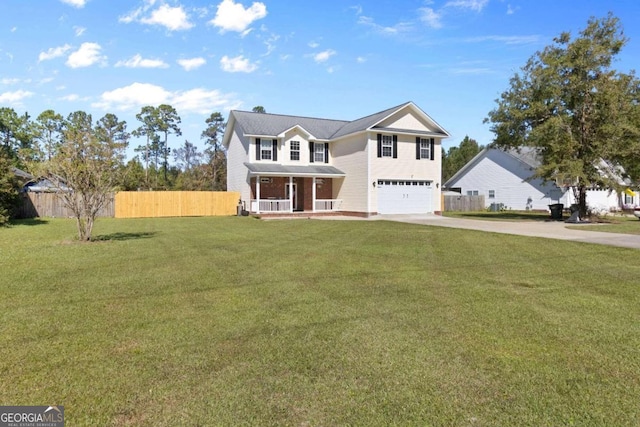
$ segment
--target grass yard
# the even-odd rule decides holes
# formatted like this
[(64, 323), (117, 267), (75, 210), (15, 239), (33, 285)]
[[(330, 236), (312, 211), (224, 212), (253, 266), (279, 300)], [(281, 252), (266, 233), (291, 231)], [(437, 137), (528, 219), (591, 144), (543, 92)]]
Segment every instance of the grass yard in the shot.
[(604, 223), (601, 224), (589, 225), (569, 226), (568, 228), (574, 228), (579, 227), (579, 229), (595, 231), (629, 234), (635, 234), (640, 235), (640, 221), (634, 216), (610, 215), (612, 216), (603, 217), (602, 219)]
[(542, 239), (378, 221), (260, 220), (244, 217), (167, 219), (99, 220), (94, 231), (101, 241), (88, 244), (74, 243), (74, 222), (60, 219), (22, 222), (0, 231), (0, 402), (4, 405), (65, 405), (67, 426), (229, 426), (234, 425), (277, 426), (376, 426), (399, 425), (442, 426), (638, 426), (640, 422), (640, 267), (636, 250)]

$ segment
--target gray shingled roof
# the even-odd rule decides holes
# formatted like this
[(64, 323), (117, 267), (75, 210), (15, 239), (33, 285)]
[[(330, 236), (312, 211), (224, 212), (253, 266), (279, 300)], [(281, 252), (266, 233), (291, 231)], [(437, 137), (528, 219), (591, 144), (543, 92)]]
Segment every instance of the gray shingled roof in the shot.
[(276, 136), (287, 130), (299, 125), (318, 139), (330, 139), (333, 134), (347, 123), (346, 121), (312, 118), (304, 117), (240, 111), (231, 111), (245, 135), (253, 135)]
[(540, 157), (536, 149), (532, 147), (527, 147), (525, 146), (518, 149), (509, 149), (504, 151), (509, 154), (531, 167), (535, 169), (539, 167), (541, 163)]
[(231, 112), (245, 135), (252, 135), (275, 136), (296, 126), (300, 126), (313, 135), (316, 139), (327, 140), (336, 138), (363, 131), (371, 127), (411, 102), (402, 104), (368, 116), (352, 121), (335, 120), (305, 117), (241, 111), (235, 110)]
[(345, 176), (345, 173), (332, 166), (326, 165), (295, 166), (287, 165), (283, 165), (275, 163), (271, 164), (267, 163), (243, 163), (249, 169), (250, 173), (266, 175), (275, 174), (280, 175), (284, 174), (288, 175), (325, 177), (336, 176)]
[(347, 123), (334, 134), (333, 138), (339, 137), (365, 130), (379, 122), (409, 103), (405, 103), (397, 106)]

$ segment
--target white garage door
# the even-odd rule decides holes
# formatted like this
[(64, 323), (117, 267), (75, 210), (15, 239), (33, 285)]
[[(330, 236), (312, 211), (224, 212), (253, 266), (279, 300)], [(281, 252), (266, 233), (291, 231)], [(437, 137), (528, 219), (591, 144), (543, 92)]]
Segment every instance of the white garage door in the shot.
[(378, 196), (378, 214), (400, 214), (429, 213), (433, 212), (432, 201), (432, 181), (401, 180), (377, 180)]

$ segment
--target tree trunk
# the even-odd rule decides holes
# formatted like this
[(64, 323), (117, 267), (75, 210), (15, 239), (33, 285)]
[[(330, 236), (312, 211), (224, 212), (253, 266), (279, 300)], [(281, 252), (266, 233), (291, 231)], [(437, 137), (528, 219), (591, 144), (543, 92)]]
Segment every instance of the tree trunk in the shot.
[(579, 196), (578, 201), (580, 216), (580, 218), (586, 218), (587, 214), (586, 192), (587, 190), (585, 186), (580, 184), (579, 189)]

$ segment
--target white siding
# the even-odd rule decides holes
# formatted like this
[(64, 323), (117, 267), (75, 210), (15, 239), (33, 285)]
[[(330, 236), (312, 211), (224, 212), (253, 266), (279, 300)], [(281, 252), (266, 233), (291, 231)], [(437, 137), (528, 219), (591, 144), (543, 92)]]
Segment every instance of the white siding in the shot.
[(255, 151), (249, 149), (251, 145), (248, 137), (244, 138), (238, 134), (237, 128), (233, 130), (227, 152), (227, 164), (229, 165), (227, 169), (227, 191), (240, 191), (241, 200), (245, 201), (247, 207), (249, 206), (250, 194), (250, 187), (248, 174), (248, 170), (243, 163), (249, 161), (250, 150), (255, 157)]
[[(621, 205), (621, 200), (623, 200), (624, 196), (620, 196), (616, 191), (602, 190), (587, 190), (586, 198), (588, 210), (589, 209), (596, 213), (606, 213), (619, 210)], [(573, 192), (569, 190), (567, 200), (567, 205), (578, 203), (576, 199), (573, 196)]]
[[(484, 195), (487, 208), (493, 203), (498, 204), (502, 203), (506, 209), (521, 210), (547, 210), (549, 204), (560, 203), (566, 204), (566, 195), (552, 183), (543, 184), (540, 179), (528, 180), (535, 173), (529, 166), (500, 150), (492, 149), (486, 151), (484, 156), (477, 159), (474, 165), (454, 181), (448, 182), (449, 188), (461, 188), (462, 194), (466, 195), (468, 191), (477, 191), (479, 195)], [(495, 191), (495, 198), (489, 198), (489, 190)]]
[[(297, 129), (295, 129), (286, 133), (283, 139), (283, 143), (280, 144), (280, 150), (278, 154), (278, 163), (286, 165), (309, 165), (309, 142), (306, 135)], [(291, 161), (291, 141), (298, 141), (300, 144), (300, 160), (296, 161)]]
[(355, 212), (369, 212), (367, 203), (369, 187), (373, 188), (368, 176), (367, 144), (364, 133), (357, 136), (354, 136), (330, 143), (330, 154), (332, 165), (346, 174), (345, 179), (333, 179), (333, 191), (334, 197), (343, 200), (340, 210)]
[(405, 110), (400, 113), (402, 114), (397, 114), (381, 122), (379, 126), (384, 127), (400, 129), (412, 129), (424, 131), (433, 131), (427, 125), (427, 124), (420, 120), (413, 111), (409, 110)]
[[(436, 138), (434, 146), (434, 160), (424, 159), (416, 160), (416, 136), (398, 134), (398, 149), (397, 158), (385, 157), (377, 158), (377, 134), (372, 132), (370, 136), (370, 148), (369, 159), (371, 166), (371, 180), (386, 179), (427, 180), (432, 182), (432, 206), (434, 211), (441, 211), (440, 183), (441, 175), (441, 141)], [(372, 211), (376, 211), (378, 204), (377, 193), (370, 183), (372, 194), (369, 206)]]

